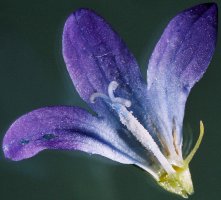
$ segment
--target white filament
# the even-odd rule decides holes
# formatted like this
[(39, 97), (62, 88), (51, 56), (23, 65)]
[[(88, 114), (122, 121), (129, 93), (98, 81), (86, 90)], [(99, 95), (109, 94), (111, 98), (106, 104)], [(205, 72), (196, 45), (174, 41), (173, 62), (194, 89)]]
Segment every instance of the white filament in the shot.
[(121, 123), (127, 127), (127, 128), (142, 145), (156, 157), (158, 161), (169, 175), (175, 173), (175, 171), (169, 162), (162, 153), (152, 137), (149, 133), (140, 123), (133, 115), (132, 113), (127, 110), (124, 106), (120, 105), (113, 105), (113, 107), (119, 115)]

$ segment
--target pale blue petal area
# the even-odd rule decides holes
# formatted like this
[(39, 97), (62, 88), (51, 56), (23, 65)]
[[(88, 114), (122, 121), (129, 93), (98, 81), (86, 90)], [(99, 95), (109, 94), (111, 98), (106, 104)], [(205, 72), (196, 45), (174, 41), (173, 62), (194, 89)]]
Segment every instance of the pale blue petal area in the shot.
[(135, 164), (143, 168), (147, 168), (151, 164), (150, 159), (146, 159), (147, 155), (146, 151), (140, 147), (139, 143), (134, 140), (128, 133), (122, 129), (117, 130), (117, 129), (107, 122), (101, 119), (96, 118), (84, 110), (76, 107), (60, 106), (55, 107), (47, 107), (35, 110), (21, 117), (14, 122), (7, 131), (3, 141), (3, 149), (5, 157), (16, 161), (29, 158), (35, 155), (41, 151), (47, 149), (74, 150), (78, 150), (86, 152), (90, 154), (97, 154), (121, 163), (128, 164)]
[(202, 77), (210, 62), (215, 49), (217, 30), (217, 6), (213, 3), (199, 5), (184, 11), (171, 20), (156, 46), (149, 62), (147, 75), (148, 89), (149, 112), (152, 121), (161, 135), (163, 141), (165, 141), (169, 147), (174, 146), (174, 138), (181, 151), (182, 143), (182, 127), (185, 105), (188, 96), (191, 89), (198, 80)]

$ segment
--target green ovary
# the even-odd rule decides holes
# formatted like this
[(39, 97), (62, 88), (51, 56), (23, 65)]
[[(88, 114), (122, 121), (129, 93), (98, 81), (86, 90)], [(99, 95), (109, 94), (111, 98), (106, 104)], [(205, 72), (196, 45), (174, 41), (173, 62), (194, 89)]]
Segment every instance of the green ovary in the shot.
[(188, 194), (189, 195), (193, 194), (194, 191), (192, 182), (191, 175), (189, 169), (189, 164), (199, 147), (203, 137), (204, 133), (204, 127), (202, 121), (200, 123), (200, 132), (199, 137), (194, 147), (187, 157), (184, 161), (184, 163), (182, 167), (173, 166), (173, 169), (177, 172), (173, 174), (167, 174), (165, 171), (161, 173), (159, 177), (158, 184), (166, 190), (170, 192), (174, 193), (183, 197), (184, 198), (188, 198)]

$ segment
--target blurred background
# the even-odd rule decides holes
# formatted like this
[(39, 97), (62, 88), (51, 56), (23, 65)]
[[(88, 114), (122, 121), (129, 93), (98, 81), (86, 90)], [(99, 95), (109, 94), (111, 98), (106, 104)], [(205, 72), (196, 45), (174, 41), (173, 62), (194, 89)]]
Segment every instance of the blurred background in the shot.
[[(61, 52), (61, 36), (64, 23), (68, 15), (73, 11), (81, 7), (92, 8), (105, 18), (122, 37), (137, 59), (144, 77), (146, 76), (146, 64), (156, 43), (169, 20), (184, 9), (207, 1), (187, 0), (156, 0), (152, 1), (140, 0), (40, 0), (18, 0), (5, 1), (1, 0), (0, 5), (0, 130), (1, 141), (9, 125), (18, 117), (31, 110), (49, 105), (75, 105), (85, 108), (89, 107), (82, 101), (72, 85), (64, 64)], [(80, 152), (50, 151), (45, 151), (32, 158), (19, 162), (6, 161), (1, 151), (0, 162), (0, 200), (82, 200), (86, 199), (107, 200), (133, 200), (182, 199), (158, 188), (144, 172), (133, 166), (122, 165), (98, 156), (90, 156)], [(220, 127), (221, 121), (221, 66), (221, 59), (220, 55), (221, 45), (219, 33), (217, 49), (209, 68), (203, 78), (193, 89), (188, 99), (184, 124), (193, 136), (193, 142), (198, 136), (199, 120), (203, 119), (205, 127), (205, 136), (199, 151), (190, 166), (195, 189), (195, 194), (189, 198), (193, 200), (205, 200), (210, 199), (217, 200), (221, 198), (221, 131)], [(221, 6), (218, 0), (217, 5)]]

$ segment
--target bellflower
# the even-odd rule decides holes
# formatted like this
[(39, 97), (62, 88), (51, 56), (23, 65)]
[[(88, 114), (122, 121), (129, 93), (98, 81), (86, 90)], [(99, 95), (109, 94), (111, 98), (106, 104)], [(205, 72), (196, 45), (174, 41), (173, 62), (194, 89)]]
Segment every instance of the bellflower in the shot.
[(81, 97), (98, 115), (93, 115), (82, 109), (77, 107), (62, 106), (39, 108), (17, 119), (10, 127), (3, 140), (3, 150), (6, 158), (16, 161), (32, 157), (42, 150), (49, 149), (78, 150), (93, 154), (98, 154), (124, 164), (133, 164), (141, 168), (150, 174), (160, 186), (169, 191), (185, 197), (193, 193), (193, 187), (189, 167), (189, 163), (200, 144), (203, 134), (203, 123), (200, 124), (200, 136), (195, 146), (186, 158), (183, 158), (182, 151), (183, 138), (182, 131), (185, 103), (192, 87), (203, 75), (206, 70), (214, 52), (217, 32), (217, 6), (213, 3), (208, 3), (195, 6), (180, 13), (169, 22), (154, 50), (149, 61), (147, 75), (147, 83), (143, 80), (137, 63), (134, 57), (119, 37), (103, 19), (92, 11), (87, 9), (80, 9), (70, 15), (65, 23), (63, 35), (63, 56), (69, 73), (77, 91)]

